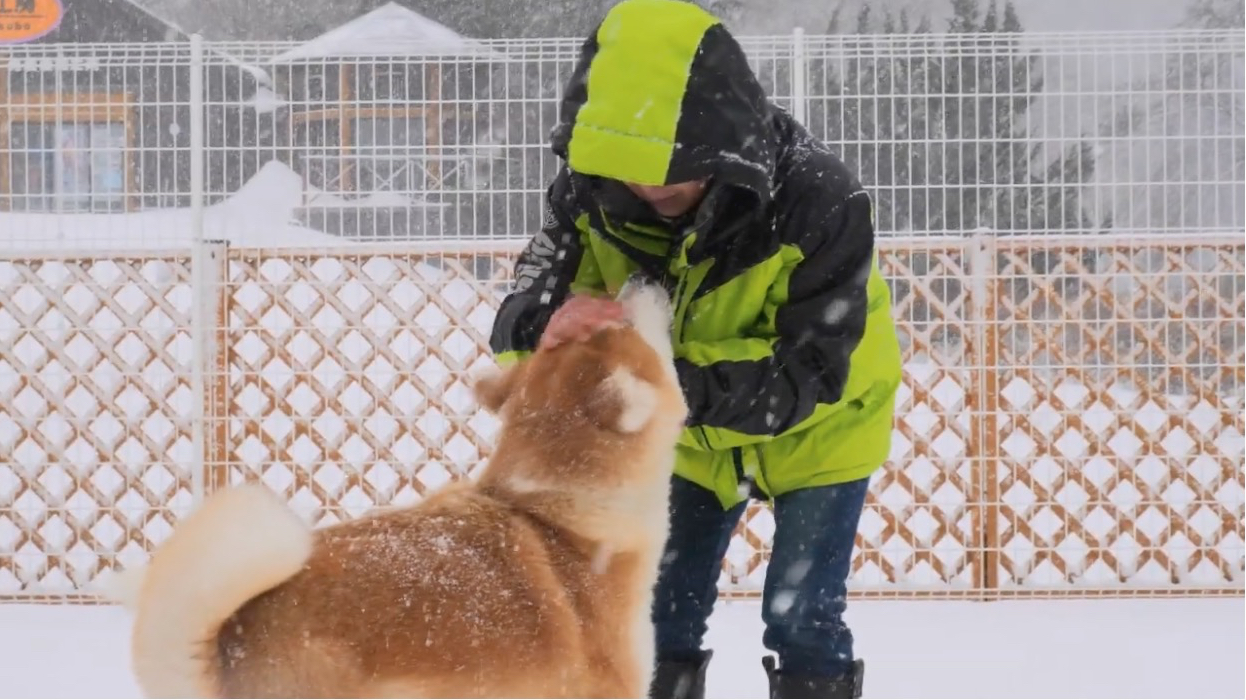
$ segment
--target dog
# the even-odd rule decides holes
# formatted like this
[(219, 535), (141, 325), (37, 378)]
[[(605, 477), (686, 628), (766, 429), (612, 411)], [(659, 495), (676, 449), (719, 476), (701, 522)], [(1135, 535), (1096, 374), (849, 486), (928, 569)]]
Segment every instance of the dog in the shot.
[(676, 443), (688, 412), (673, 366), (670, 301), (661, 286), (632, 282), (617, 295), (627, 311), (625, 322), (600, 330), (590, 339), (537, 350), (526, 359), (473, 382), (479, 404), (500, 419), (498, 440), (478, 479), (451, 483), (414, 506), (375, 511), (353, 521), (313, 530), (261, 485), (243, 485), (212, 496), (178, 526), (143, 568), (119, 574), (109, 595), (133, 612), (132, 669), (144, 695), (156, 697), (645, 697), (654, 661), (652, 593), (667, 532), (669, 487)]

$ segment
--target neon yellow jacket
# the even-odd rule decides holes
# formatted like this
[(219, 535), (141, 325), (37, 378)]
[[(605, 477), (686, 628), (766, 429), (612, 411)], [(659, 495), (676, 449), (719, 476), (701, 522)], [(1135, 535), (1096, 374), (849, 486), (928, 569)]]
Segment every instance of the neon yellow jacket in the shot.
[[(514, 286), (497, 313), (490, 345), (501, 363), (532, 350), (555, 308), (572, 292), (616, 293), (633, 273), (665, 282), (676, 307), (673, 332), (678, 371), (692, 413), (678, 449), (676, 473), (715, 491), (725, 508), (746, 498), (745, 478), (770, 497), (804, 487), (855, 480), (872, 474), (888, 457), (901, 361), (887, 286), (876, 265), (871, 199), (845, 165), (786, 113), (767, 99), (738, 44), (716, 19), (693, 4), (674, 0), (625, 0), (611, 10), (584, 48), (566, 88), (551, 146), (565, 163), (548, 190), (545, 223), (517, 260)], [(620, 183), (668, 184), (711, 177), (705, 200), (681, 221), (664, 220)]]

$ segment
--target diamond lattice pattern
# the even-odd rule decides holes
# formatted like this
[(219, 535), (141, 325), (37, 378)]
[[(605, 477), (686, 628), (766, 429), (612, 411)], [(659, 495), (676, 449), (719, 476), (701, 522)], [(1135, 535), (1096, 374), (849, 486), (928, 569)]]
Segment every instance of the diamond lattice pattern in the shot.
[(1240, 584), (1243, 567), (1243, 314), (1242, 246), (1169, 245), (1163, 246), (1044, 247), (999, 246), (995, 290), (999, 393), (992, 414), (998, 417), (998, 461), (993, 486), (998, 496), (998, 520), (991, 534), (1000, 547), (996, 573), (1001, 587), (1092, 587)]
[(70, 594), (89, 586), (104, 569), (141, 562), (191, 504), (193, 394), (188, 380), (191, 357), (189, 259), (132, 259), (0, 261), (0, 456), (0, 596), (19, 593)]
[[(489, 358), (488, 330), (509, 278), (514, 249), (442, 256), (390, 248), (367, 252), (230, 251), (216, 274), (218, 308), (206, 363), (205, 399), (196, 399), (189, 379), (192, 359), (190, 265), (186, 257), (0, 261), (0, 454), (0, 552), (0, 596), (67, 595), (83, 591), (104, 569), (141, 561), (187, 510), (197, 481), (191, 419), (196, 400), (204, 400), (204, 488), (257, 479), (280, 491), (310, 523), (325, 525), (378, 506), (414, 503), (431, 489), (471, 475), (488, 453), (497, 423), (474, 405), (466, 381)], [(909, 246), (887, 239), (879, 260), (891, 286), (905, 360), (890, 459), (874, 479), (858, 536), (851, 581), (857, 590), (896, 593), (1239, 585), (1243, 568), (1243, 245), (1119, 247), (1106, 244), (1062, 247), (1004, 242)], [(762, 587), (774, 524), (768, 506), (753, 505), (739, 525), (723, 566), (721, 589), (724, 595), (756, 595)]]

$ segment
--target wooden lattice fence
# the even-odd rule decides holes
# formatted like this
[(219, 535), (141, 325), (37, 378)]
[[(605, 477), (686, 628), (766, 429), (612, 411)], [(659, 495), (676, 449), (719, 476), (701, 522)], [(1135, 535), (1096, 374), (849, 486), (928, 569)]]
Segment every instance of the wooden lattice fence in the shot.
[[(458, 251), (354, 246), (328, 251), (212, 248), (204, 283), (194, 288), (190, 256), (186, 252), (14, 258), (0, 261), (0, 599), (64, 600), (90, 596), (90, 585), (108, 568), (140, 562), (202, 495), (229, 483), (258, 479), (283, 493), (310, 523), (324, 524), (382, 505), (413, 503), (430, 489), (466, 476), (488, 455), (496, 423), (475, 407), (465, 381), (475, 367), (489, 361), (486, 339), (496, 305), (506, 288), (515, 246)], [(906, 360), (890, 461), (875, 478), (859, 534), (852, 583), (860, 594), (968, 596), (1242, 592), (1243, 582), (1244, 246), (1242, 239), (1175, 241), (980, 237), (967, 239), (886, 239), (879, 258), (893, 289)], [(766, 506), (754, 505), (737, 531), (723, 568), (723, 595), (752, 596), (761, 591), (773, 522)], [(207, 332), (195, 332), (195, 300), (206, 303)]]

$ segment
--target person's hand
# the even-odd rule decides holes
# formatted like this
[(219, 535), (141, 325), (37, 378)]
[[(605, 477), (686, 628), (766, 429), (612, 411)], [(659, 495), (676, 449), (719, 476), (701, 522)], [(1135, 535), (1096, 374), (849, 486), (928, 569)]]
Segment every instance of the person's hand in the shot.
[(549, 349), (566, 342), (586, 340), (599, 330), (623, 323), (625, 316), (625, 310), (622, 304), (612, 299), (580, 295), (572, 297), (555, 311), (541, 337), (539, 345), (540, 349)]

